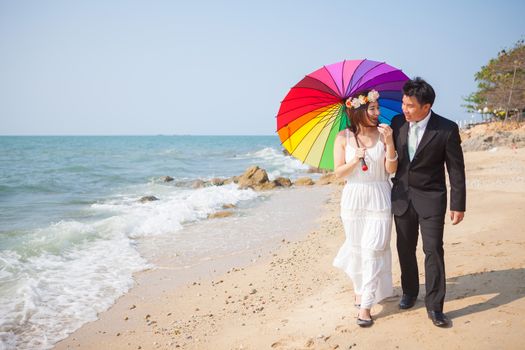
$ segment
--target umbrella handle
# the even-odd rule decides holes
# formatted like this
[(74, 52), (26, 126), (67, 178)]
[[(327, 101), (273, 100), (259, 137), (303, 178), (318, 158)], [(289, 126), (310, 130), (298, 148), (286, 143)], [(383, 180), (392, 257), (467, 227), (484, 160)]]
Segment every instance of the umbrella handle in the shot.
[(366, 163), (364, 158), (360, 158), (362, 171), (367, 171), (368, 169), (368, 167)]
[[(366, 163), (364, 158), (360, 158), (361, 165), (362, 171), (367, 171), (368, 169), (368, 167)], [(354, 136), (356, 143), (357, 147), (360, 147), (358, 139), (355, 133), (354, 132)]]

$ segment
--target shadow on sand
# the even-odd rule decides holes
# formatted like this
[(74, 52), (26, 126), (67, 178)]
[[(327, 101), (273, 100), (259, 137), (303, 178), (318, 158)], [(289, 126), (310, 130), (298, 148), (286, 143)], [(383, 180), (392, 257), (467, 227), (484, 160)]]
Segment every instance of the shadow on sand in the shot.
[[(515, 283), (518, 281), (525, 281), (525, 268), (513, 269), (491, 271), (468, 274), (463, 276), (453, 277), (447, 279), (447, 293), (445, 303), (445, 312), (451, 320), (452, 319), (496, 308), (522, 298), (525, 297), (525, 284)], [(396, 287), (393, 294), (399, 296), (390, 298), (380, 303), (384, 308), (375, 316), (379, 318), (403, 312), (398, 306), (399, 298), (402, 293), (401, 287)], [(447, 311), (447, 302), (474, 296), (490, 295), (496, 294), (486, 301), (469, 305), (459, 309)], [(416, 304), (411, 310), (424, 308), (424, 285), (420, 285), (420, 295)]]

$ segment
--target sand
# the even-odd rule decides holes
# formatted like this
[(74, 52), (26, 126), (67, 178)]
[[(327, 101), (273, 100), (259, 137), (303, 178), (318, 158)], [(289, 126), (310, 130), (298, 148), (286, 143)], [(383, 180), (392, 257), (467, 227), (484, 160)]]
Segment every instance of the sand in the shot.
[(400, 274), (395, 243), (395, 229), (392, 238), (394, 288), (396, 295), (373, 307), (375, 324), (366, 330), (355, 325), (356, 310), (353, 305), (352, 285), (345, 274), (332, 266), (332, 259), (345, 238), (339, 217), (339, 199), (341, 187), (333, 186), (329, 199), (321, 201), (316, 227), (290, 240), (280, 241), (279, 247), (259, 254), (255, 262), (228, 257), (229, 262), (217, 261), (217, 266), (237, 266), (226, 271), (216, 270), (213, 274), (181, 277), (186, 282), (175, 287), (167, 278), (169, 269), (155, 269), (136, 275), (137, 284), (128, 294), (118, 300), (111, 309), (99, 315), (99, 320), (85, 325), (56, 346), (57, 349), (351, 349), (523, 349), (525, 299), (525, 149), (501, 148), (489, 151), (465, 153), (467, 172), (467, 209), (465, 221), (453, 227), (447, 217), (445, 228), (445, 260), (447, 276), (447, 293), (444, 312), (452, 319), (452, 328), (436, 328), (427, 317), (423, 301), (424, 289), (423, 255), (420, 243), (418, 247), (421, 291), (416, 307), (402, 312), (397, 306), (400, 293)]

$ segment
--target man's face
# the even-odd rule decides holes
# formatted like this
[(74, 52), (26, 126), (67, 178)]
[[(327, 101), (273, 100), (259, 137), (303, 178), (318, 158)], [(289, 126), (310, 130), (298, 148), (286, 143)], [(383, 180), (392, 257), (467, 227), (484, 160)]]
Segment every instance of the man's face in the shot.
[(402, 110), (404, 114), (407, 121), (410, 122), (417, 122), (425, 118), (429, 112), (432, 105), (428, 104), (420, 105), (415, 96), (411, 96), (403, 95), (402, 102)]

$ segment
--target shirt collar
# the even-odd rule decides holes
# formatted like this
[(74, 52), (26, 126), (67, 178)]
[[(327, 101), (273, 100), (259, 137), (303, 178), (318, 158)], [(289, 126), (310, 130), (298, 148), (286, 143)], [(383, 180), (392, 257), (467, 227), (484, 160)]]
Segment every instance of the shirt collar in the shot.
[(418, 129), (425, 129), (429, 121), (432, 111), (430, 110), (426, 117), (423, 119), (417, 122), (410, 123), (410, 127), (411, 126), (415, 124), (420, 128)]

